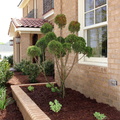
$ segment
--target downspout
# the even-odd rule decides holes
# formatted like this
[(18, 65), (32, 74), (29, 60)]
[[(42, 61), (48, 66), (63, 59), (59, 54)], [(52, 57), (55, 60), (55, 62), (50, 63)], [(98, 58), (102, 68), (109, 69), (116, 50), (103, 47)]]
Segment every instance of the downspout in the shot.
[(37, 0), (34, 0), (34, 18), (37, 18)]

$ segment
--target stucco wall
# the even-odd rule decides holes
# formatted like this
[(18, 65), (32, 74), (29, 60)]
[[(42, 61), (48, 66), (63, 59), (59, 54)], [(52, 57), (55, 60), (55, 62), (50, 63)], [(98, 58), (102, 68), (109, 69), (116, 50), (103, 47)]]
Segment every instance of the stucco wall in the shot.
[[(119, 111), (120, 109), (120, 64), (120, 40), (119, 25), (120, 21), (119, 12), (120, 11), (119, 2), (118, 0), (108, 0), (108, 67), (96, 66), (92, 65), (88, 65), (77, 63), (74, 67), (66, 82), (66, 87), (68, 87), (78, 91), (82, 93), (87, 97), (90, 97), (91, 99), (95, 99), (99, 102), (102, 102), (110, 105), (111, 106), (115, 106)], [(66, 15), (68, 23), (72, 20), (76, 20), (77, 18), (77, 0), (68, 0), (70, 1), (64, 0), (66, 1), (63, 0), (63, 8), (62, 12)], [(55, 1), (55, 14), (59, 14), (60, 12), (60, 0), (56, 0), (58, 1)], [(117, 86), (110, 86), (109, 83), (109, 79), (113, 79), (117, 80), (118, 84)], [(63, 35), (64, 37), (69, 33), (65, 27), (63, 30)], [(56, 25), (55, 26), (55, 31), (59, 37), (59, 31)], [(58, 83), (58, 75), (56, 70), (56, 74), (55, 78)], [(71, 58), (70, 58), (69, 62), (72, 62), (73, 54), (71, 54)]]

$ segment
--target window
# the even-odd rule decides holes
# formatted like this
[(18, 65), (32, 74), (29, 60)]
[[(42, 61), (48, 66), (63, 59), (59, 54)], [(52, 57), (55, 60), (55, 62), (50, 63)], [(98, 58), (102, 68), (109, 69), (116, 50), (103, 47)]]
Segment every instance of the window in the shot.
[[(79, 3), (79, 21), (82, 25), (81, 24), (81, 29), (80, 36), (82, 36), (86, 39), (87, 45), (93, 48), (93, 56), (90, 58), (85, 57), (84, 60), (86, 62), (107, 62), (107, 0), (80, 0)], [(82, 18), (84, 19), (81, 19)]]
[(47, 13), (49, 11), (54, 8), (54, 0), (43, 0), (43, 14)]

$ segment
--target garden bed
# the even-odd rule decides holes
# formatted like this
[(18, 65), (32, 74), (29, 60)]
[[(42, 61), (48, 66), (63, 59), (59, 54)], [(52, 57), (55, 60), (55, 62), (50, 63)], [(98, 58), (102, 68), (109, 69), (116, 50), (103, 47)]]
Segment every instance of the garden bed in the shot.
[[(7, 107), (6, 109), (0, 112), (0, 120), (24, 120), (22, 115), (20, 111), (19, 110), (19, 109), (16, 104), (16, 102), (14, 102), (14, 103), (8, 106)], [(29, 80), (27, 75), (23, 75), (22, 72), (14, 72), (14, 74), (12, 78), (8, 81), (8, 85), (6, 86), (7, 90), (7, 93), (9, 97), (12, 97), (12, 95), (10, 87), (11, 83), (13, 85), (20, 84), (18, 85), (25, 84), (30, 84)], [(41, 73), (37, 78), (38, 83), (41, 83), (46, 82), (44, 77)], [(54, 78), (51, 76), (47, 76), (48, 80), (50, 81), (54, 81)]]
[[(94, 100), (87, 98), (83, 95), (76, 91), (72, 90), (68, 88), (66, 90), (66, 96), (63, 100), (57, 93), (52, 93), (49, 88), (46, 88), (45, 85), (38, 85), (33, 87), (35, 87), (35, 90), (33, 92), (29, 92), (27, 88), (28, 87), (21, 87), (27, 94), (40, 108), (40, 109), (44, 111), (46, 115), (48, 115), (51, 120), (96, 120), (93, 115), (94, 112), (98, 112), (103, 113), (107, 116), (107, 120), (120, 120), (120, 112), (118, 111), (113, 107), (111, 107), (108, 105), (100, 103), (98, 103)], [(56, 113), (50, 110), (49, 103), (49, 101), (54, 101), (54, 99), (56, 99), (62, 104), (62, 108), (60, 112)]]

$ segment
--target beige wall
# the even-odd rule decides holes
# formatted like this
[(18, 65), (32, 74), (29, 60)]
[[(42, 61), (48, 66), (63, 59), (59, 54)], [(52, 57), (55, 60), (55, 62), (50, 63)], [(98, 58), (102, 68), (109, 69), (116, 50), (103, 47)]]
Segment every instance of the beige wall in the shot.
[(37, 0), (37, 18), (43, 18), (43, 15), (42, 17), (43, 13), (43, 0)]
[[(90, 97), (91, 99), (95, 99), (99, 102), (102, 102), (110, 105), (111, 106), (115, 106), (119, 111), (120, 109), (120, 40), (119, 25), (120, 21), (119, 12), (120, 11), (119, 2), (118, 0), (108, 0), (108, 67), (97, 66), (81, 64), (76, 64), (73, 69), (66, 82), (66, 87), (68, 87), (78, 91), (82, 93), (87, 97)], [(77, 0), (68, 0), (70, 1), (64, 0), (63, 7), (63, 11), (62, 11), (67, 17), (68, 24), (71, 20), (76, 20), (77, 18)], [(60, 12), (60, 0), (56, 0), (58, 1), (55, 1), (55, 14), (59, 14)], [(108, 79), (113, 79), (117, 80), (118, 84), (118, 86), (110, 86), (108, 81), (110, 80)], [(64, 37), (70, 33), (64, 27), (63, 34)], [(55, 31), (59, 36), (59, 31), (56, 25), (55, 26)], [(56, 74), (55, 78), (58, 83), (58, 75), (56, 70)], [(69, 62), (72, 62), (73, 54), (71, 54), (71, 58), (70, 58)], [(66, 8), (67, 5), (67, 10)]]
[(27, 49), (30, 45), (30, 34), (28, 33), (29, 34), (25, 33), (21, 33), (20, 37), (21, 35), (20, 48), (20, 62), (22, 59), (26, 59), (29, 60), (30, 59), (27, 55)]

